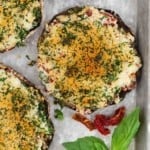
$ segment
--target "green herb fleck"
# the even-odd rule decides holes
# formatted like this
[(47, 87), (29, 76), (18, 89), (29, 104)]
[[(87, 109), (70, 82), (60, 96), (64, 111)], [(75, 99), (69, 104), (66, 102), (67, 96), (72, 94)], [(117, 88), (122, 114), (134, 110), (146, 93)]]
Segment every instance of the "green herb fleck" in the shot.
[(28, 3), (20, 3), (19, 6), (21, 10), (24, 10), (26, 7), (27, 9)]
[(16, 44), (17, 47), (24, 46), (25, 46), (25, 43), (22, 41), (18, 41)]
[(16, 29), (17, 34), (18, 32), (18, 36), (22, 42), (24, 40), (28, 33), (29, 32), (25, 29), (21, 27), (17, 26)]
[(29, 60), (31, 60), (29, 56), (29, 55), (24, 56)]
[(31, 60), (28, 64), (29, 66), (33, 66), (37, 63), (36, 62), (35, 60)]
[(40, 20), (41, 18), (41, 8), (39, 7), (35, 7), (33, 10), (33, 15), (35, 16), (36, 20)]
[(49, 82), (49, 78), (47, 76), (44, 72), (40, 71), (39, 73), (39, 77), (43, 82), (48, 83)]
[(36, 61), (34, 60), (30, 60), (32, 59), (28, 56), (30, 55), (26, 55), (26, 58), (31, 61), (27, 64), (30, 66), (34, 66), (36, 63)]
[(43, 122), (46, 121), (46, 117), (45, 112), (46, 109), (44, 103), (40, 102), (38, 106), (38, 112), (39, 110), (38, 114), (39, 112), (39, 116)]
[(63, 112), (59, 109), (55, 109), (54, 112), (54, 117), (60, 120), (63, 120), (64, 119)]
[(22, 127), (19, 123), (17, 124), (16, 125), (16, 130), (19, 131), (23, 128)]
[(76, 35), (70, 32), (66, 32), (65, 37), (64, 35), (63, 42), (62, 40), (63, 45), (70, 45), (73, 39), (74, 41), (76, 39)]
[(58, 104), (59, 105), (62, 110), (64, 106), (64, 102), (59, 100), (55, 98), (54, 103), (56, 106)]
[(8, 78), (2, 77), (4, 78), (0, 78), (0, 82), (2, 82), (6, 80)]
[(0, 28), (0, 42), (3, 40), (4, 36), (4, 30), (1, 30)]
[(81, 7), (74, 7), (76, 8), (72, 8), (68, 10), (68, 13), (71, 14), (75, 13), (75, 14), (80, 12), (80, 10), (81, 12), (83, 8)]
[(28, 33), (29, 32), (25, 29), (21, 27), (17, 26), (16, 25), (16, 29), (15, 29), (18, 36), (16, 37), (18, 40), (19, 41), (15, 44), (19, 47), (20, 46), (24, 46), (24, 40)]

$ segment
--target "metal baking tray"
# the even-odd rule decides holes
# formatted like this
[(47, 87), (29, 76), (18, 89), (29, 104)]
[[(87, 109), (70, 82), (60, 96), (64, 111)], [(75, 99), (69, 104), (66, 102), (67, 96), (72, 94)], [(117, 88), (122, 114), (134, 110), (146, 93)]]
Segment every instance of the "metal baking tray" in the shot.
[(141, 115), (141, 122), (142, 124), (139, 132), (136, 139), (136, 150), (149, 150), (150, 148), (150, 116), (149, 118), (150, 112), (150, 103), (149, 99), (150, 95), (149, 91), (150, 81), (149, 79), (150, 67), (150, 43), (150, 1), (148, 0), (142, 0), (144, 1), (138, 0), (137, 3), (137, 24), (136, 33), (137, 41), (137, 45), (143, 61), (143, 65), (141, 78), (138, 84), (138, 86), (136, 90), (136, 99), (137, 105), (139, 105), (142, 110)]
[[(36, 29), (34, 33), (25, 41), (25, 46), (23, 47), (16, 48), (8, 52), (2, 53), (0, 55), (0, 61), (9, 66), (10, 66), (23, 75), (29, 80), (33, 83), (44, 92), (43, 87), (38, 77), (37, 65), (31, 66), (27, 64), (31, 61), (26, 58), (27, 54), (31, 60), (37, 60), (37, 41), (43, 30), (46, 23), (50, 21), (54, 15), (72, 7), (79, 6), (91, 5), (99, 8), (103, 8), (112, 10), (119, 14), (124, 21), (131, 29), (136, 36), (138, 50), (142, 58), (143, 63), (143, 67), (141, 72), (141, 76), (138, 80), (138, 84), (136, 89), (126, 95), (125, 99), (120, 103), (116, 105), (110, 106), (101, 110), (99, 110), (88, 116), (89, 118), (93, 117), (95, 113), (103, 113), (108, 114), (112, 112), (121, 105), (125, 105), (128, 113), (137, 105), (141, 107), (141, 127), (139, 132), (135, 139), (132, 143), (129, 149), (132, 150), (150, 150), (150, 116), (149, 118), (150, 110), (150, 102), (148, 98), (150, 97), (149, 88), (150, 82), (149, 78), (150, 66), (150, 53), (150, 31), (149, 33), (150, 26), (150, 18), (149, 14), (150, 10), (150, 0), (67, 0), (44, 0), (43, 5), (43, 18), (40, 27)], [(53, 105), (53, 98), (45, 95), (50, 103), (50, 114), (54, 124), (55, 128), (55, 132), (53, 140), (49, 149), (52, 150), (64, 150), (62, 143), (66, 141), (71, 141), (84, 136), (89, 135), (93, 135), (102, 138), (106, 144), (110, 145), (111, 135), (106, 137), (101, 135), (95, 131), (90, 132), (88, 129), (81, 124), (71, 119), (71, 117), (74, 111), (67, 108), (62, 109), (65, 117), (63, 121), (59, 121), (54, 118), (54, 108), (58, 107)]]

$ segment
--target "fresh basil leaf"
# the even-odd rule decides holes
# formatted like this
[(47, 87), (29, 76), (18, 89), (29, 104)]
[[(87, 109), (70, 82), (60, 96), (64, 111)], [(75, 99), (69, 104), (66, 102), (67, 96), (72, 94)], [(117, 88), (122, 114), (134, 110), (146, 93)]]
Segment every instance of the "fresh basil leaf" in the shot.
[(130, 143), (131, 143), (132, 139), (135, 135), (139, 128), (140, 124), (139, 119), (139, 114), (140, 110), (141, 109), (137, 108), (136, 109), (123, 119), (122, 121), (114, 131), (112, 138), (111, 150), (127, 150)]
[(93, 136), (89, 136), (81, 138), (80, 138), (75, 141), (71, 142), (67, 142), (63, 143), (63, 145), (66, 149), (67, 150), (108, 150), (108, 149), (104, 142), (100, 139)]
[(59, 109), (55, 109), (54, 112), (54, 117), (60, 120), (63, 120), (64, 118), (63, 112)]

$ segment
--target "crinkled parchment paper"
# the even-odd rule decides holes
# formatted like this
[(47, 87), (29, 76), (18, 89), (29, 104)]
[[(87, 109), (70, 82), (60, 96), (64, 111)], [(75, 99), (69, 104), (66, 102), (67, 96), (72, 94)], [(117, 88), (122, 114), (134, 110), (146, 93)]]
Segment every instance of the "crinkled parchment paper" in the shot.
[[(23, 75), (29, 80), (36, 85), (37, 88), (44, 89), (38, 77), (37, 66), (30, 66), (27, 64), (31, 61), (26, 58), (26, 55), (28, 55), (32, 61), (37, 59), (37, 41), (46, 23), (50, 21), (54, 15), (67, 9), (71, 7), (77, 6), (92, 5), (96, 7), (109, 9), (114, 11), (119, 14), (126, 24), (131, 28), (134, 33), (136, 32), (137, 12), (137, 0), (44, 0), (43, 5), (43, 19), (41, 25), (25, 42), (25, 46), (23, 47), (16, 48), (8, 52), (0, 54), (0, 62), (10, 66)], [(71, 141), (84, 136), (91, 135), (96, 136), (101, 138), (110, 146), (111, 139), (111, 135), (107, 136), (103, 136), (96, 131), (89, 131), (85, 126), (74, 120), (70, 118), (74, 112), (68, 108), (63, 108), (64, 116), (64, 120), (62, 121), (56, 120), (54, 117), (54, 108), (59, 106), (54, 106), (53, 102), (53, 98), (47, 96), (47, 99), (50, 103), (50, 114), (54, 124), (55, 128), (55, 132), (54, 137), (49, 149), (52, 150), (63, 150), (62, 142)], [(102, 110), (99, 110), (88, 116), (89, 118), (93, 118), (96, 113), (100, 113), (111, 114), (114, 110), (120, 106), (125, 105), (129, 113), (136, 105), (135, 95), (136, 97), (136, 90), (131, 91), (133, 92), (128, 93), (123, 101), (117, 105), (110, 106)], [(131, 149), (134, 150), (134, 141), (131, 145)]]

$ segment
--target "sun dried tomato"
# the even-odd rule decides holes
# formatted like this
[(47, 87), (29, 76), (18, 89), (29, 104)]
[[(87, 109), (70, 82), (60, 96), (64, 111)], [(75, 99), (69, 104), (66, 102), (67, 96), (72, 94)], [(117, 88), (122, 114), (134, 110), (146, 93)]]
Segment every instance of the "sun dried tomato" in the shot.
[(110, 130), (104, 126), (108, 125), (107, 124), (107, 123), (106, 119), (107, 121), (106, 116), (102, 115), (96, 115), (94, 122), (95, 128), (99, 130), (98, 131), (104, 135), (108, 135), (110, 132)]
[(125, 107), (120, 107), (120, 108), (116, 110), (114, 115), (108, 119), (108, 124), (111, 125), (116, 125), (120, 123), (123, 118), (125, 114)]
[(78, 121), (83, 124), (90, 130), (94, 130), (95, 128), (95, 126), (93, 122), (84, 116), (78, 113), (76, 113), (71, 117), (75, 120)]
[(105, 127), (112, 125), (112, 126), (115, 125), (119, 124), (123, 118), (125, 114), (125, 107), (120, 107), (120, 108), (116, 110), (114, 115), (110, 116), (107, 116), (99, 114), (96, 115), (94, 121), (95, 128), (98, 129), (101, 134), (106, 135), (110, 133), (110, 130), (107, 128)]
[(104, 135), (108, 135), (110, 132), (109, 128), (107, 127), (110, 126), (111, 126), (119, 124), (123, 118), (125, 114), (125, 107), (121, 107), (115, 111), (114, 115), (110, 116), (108, 116), (101, 114), (97, 114), (95, 117), (94, 122), (93, 122), (84, 116), (78, 113), (76, 113), (71, 117), (75, 120), (80, 122), (86, 126), (89, 130), (97, 129), (100, 133)]

